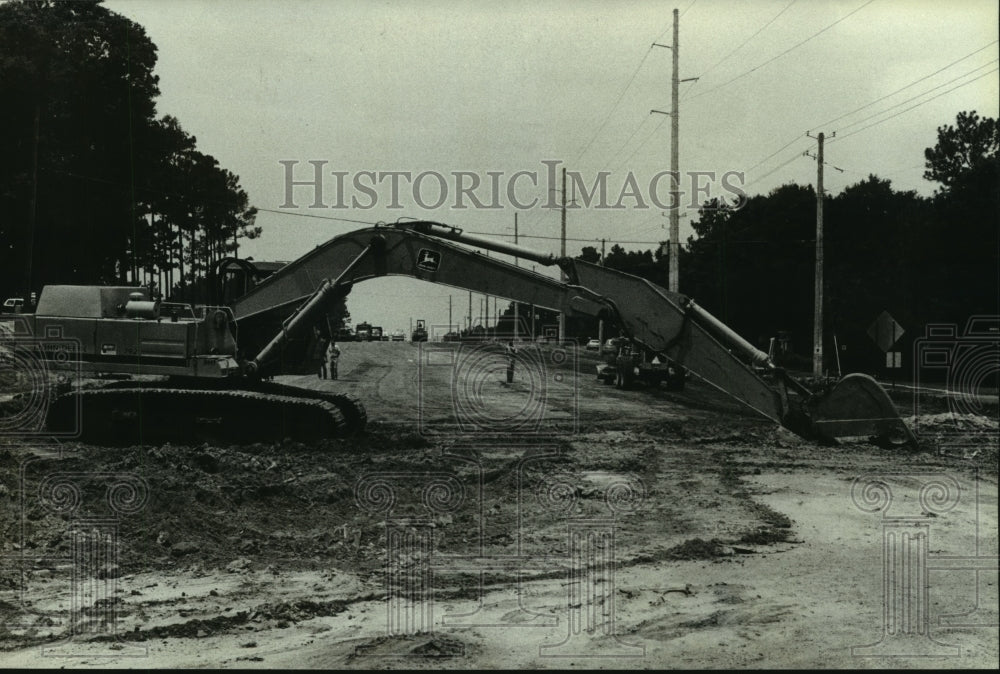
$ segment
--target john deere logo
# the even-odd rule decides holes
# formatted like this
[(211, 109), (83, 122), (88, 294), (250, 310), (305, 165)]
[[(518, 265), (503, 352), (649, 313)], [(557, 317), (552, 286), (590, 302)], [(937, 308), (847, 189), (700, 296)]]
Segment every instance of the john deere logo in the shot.
[(425, 271), (434, 272), (439, 268), (441, 257), (439, 252), (427, 249), (421, 249), (418, 254), (417, 264), (417, 268)]

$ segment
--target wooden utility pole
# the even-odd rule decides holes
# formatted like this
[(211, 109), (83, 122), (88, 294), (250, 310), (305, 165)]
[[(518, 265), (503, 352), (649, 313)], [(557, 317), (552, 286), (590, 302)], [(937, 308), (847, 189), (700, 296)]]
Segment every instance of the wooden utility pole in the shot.
[(679, 292), (679, 209), (680, 205), (679, 192), (679, 98), (678, 94), (679, 86), (679, 18), (678, 9), (674, 8), (673, 12), (672, 69), (671, 92), (672, 101), (671, 128), (671, 197), (668, 289), (673, 292)]
[[(561, 218), (561, 235), (560, 258), (566, 258), (566, 221), (567, 217), (566, 182), (566, 167), (562, 168), (562, 191), (561, 195), (562, 199)], [(565, 339), (565, 315), (560, 311), (558, 319), (558, 338), (561, 343)], [(565, 271), (560, 268), (560, 278), (564, 283), (568, 281)]]
[(26, 274), (23, 295), (26, 300), (30, 297), (30, 293), (34, 286), (33, 270), (34, 242), (37, 224), (38, 165), (38, 160), (40, 137), (40, 105), (36, 104), (34, 112), (33, 127), (32, 174), (32, 185), (29, 206), (29, 227)]
[(452, 297), (453, 296), (449, 295), (449, 323), (447, 332), (449, 333), (452, 332)]
[[(563, 258), (566, 256), (566, 221), (567, 213), (566, 208), (567, 204), (566, 195), (566, 168), (563, 166), (562, 173), (561, 208), (561, 222), (560, 253)], [(561, 279), (566, 282), (566, 277), (565, 272), (561, 270)]]
[(671, 116), (671, 194), (668, 257), (668, 289), (673, 292), (679, 292), (679, 233), (680, 205), (679, 140), (679, 86), (680, 82), (698, 81), (698, 77), (679, 79), (679, 13), (676, 7), (673, 11), (673, 36), (672, 45), (653, 43), (653, 46), (672, 49), (672, 65), (671, 90), (672, 108), (670, 112), (653, 109), (651, 113), (663, 114)]
[[(823, 210), (825, 192), (823, 184), (824, 174), (824, 133), (820, 132), (817, 137), (807, 133), (809, 137), (816, 139), (818, 144), (816, 156), (812, 155), (807, 151), (802, 154), (812, 157), (817, 160), (816, 215), (815, 262), (814, 317), (814, 333), (813, 376), (818, 377), (823, 376), (824, 355), (823, 350), (823, 303), (824, 255)], [(841, 168), (832, 166), (836, 171), (843, 172)], [(836, 132), (832, 132), (831, 137), (835, 137)]]
[[(518, 302), (515, 298), (514, 305), (514, 315), (513, 339), (515, 342), (518, 340), (519, 316)], [(516, 247), (518, 244), (518, 215), (515, 211), (514, 216), (514, 241)], [(519, 258), (515, 256), (515, 266), (519, 266)]]
[(824, 253), (823, 232), (823, 205), (824, 197), (823, 178), (824, 156), (824, 133), (820, 132), (817, 138), (818, 145), (817, 154), (817, 188), (816, 193), (817, 203), (816, 210), (815, 275), (814, 324), (813, 376), (821, 377), (823, 373), (823, 270)]
[[(600, 345), (598, 350), (600, 355), (604, 353), (604, 320), (600, 318), (598, 328), (598, 338)], [(599, 262), (600, 266), (604, 266), (605, 256), (605, 249), (606, 239), (602, 238), (601, 241), (601, 256)]]

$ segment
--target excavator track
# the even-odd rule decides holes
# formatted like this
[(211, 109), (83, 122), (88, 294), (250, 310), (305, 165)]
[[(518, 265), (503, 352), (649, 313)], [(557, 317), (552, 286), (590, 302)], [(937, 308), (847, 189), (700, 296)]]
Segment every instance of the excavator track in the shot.
[(116, 386), (81, 391), (59, 397), (48, 410), (48, 426), (53, 431), (79, 431), (81, 440), (97, 444), (125, 445), (170, 442), (208, 442), (216, 444), (237, 444), (280, 441), (286, 438), (305, 442), (350, 435), (354, 430), (337, 403), (314, 396), (290, 395), (270, 391), (189, 389), (185, 388)]
[(271, 382), (260, 383), (258, 390), (264, 392), (301, 398), (322, 400), (332, 404), (339, 408), (344, 417), (347, 424), (346, 435), (353, 435), (363, 432), (367, 424), (368, 418), (366, 409), (360, 399), (350, 394), (311, 390), (288, 385)]

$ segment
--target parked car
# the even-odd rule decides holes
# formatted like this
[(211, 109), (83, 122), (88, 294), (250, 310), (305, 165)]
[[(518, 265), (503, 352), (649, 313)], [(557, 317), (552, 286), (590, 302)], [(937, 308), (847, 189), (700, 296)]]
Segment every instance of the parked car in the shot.
[(3, 311), (12, 313), (19, 312), (24, 308), (24, 298), (7, 298), (3, 304)]
[(597, 339), (591, 339), (586, 343), (585, 350), (600, 350), (601, 346), (601, 342)]

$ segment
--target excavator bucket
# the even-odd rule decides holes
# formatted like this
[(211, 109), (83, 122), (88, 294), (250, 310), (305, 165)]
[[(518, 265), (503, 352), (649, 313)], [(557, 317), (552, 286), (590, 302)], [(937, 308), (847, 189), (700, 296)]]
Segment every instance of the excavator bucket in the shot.
[(887, 393), (873, 378), (865, 374), (855, 373), (843, 377), (830, 392), (815, 404), (811, 414), (814, 427), (818, 432), (827, 437), (868, 436), (880, 444), (891, 445), (909, 445), (916, 447), (918, 441), (902, 420)]

